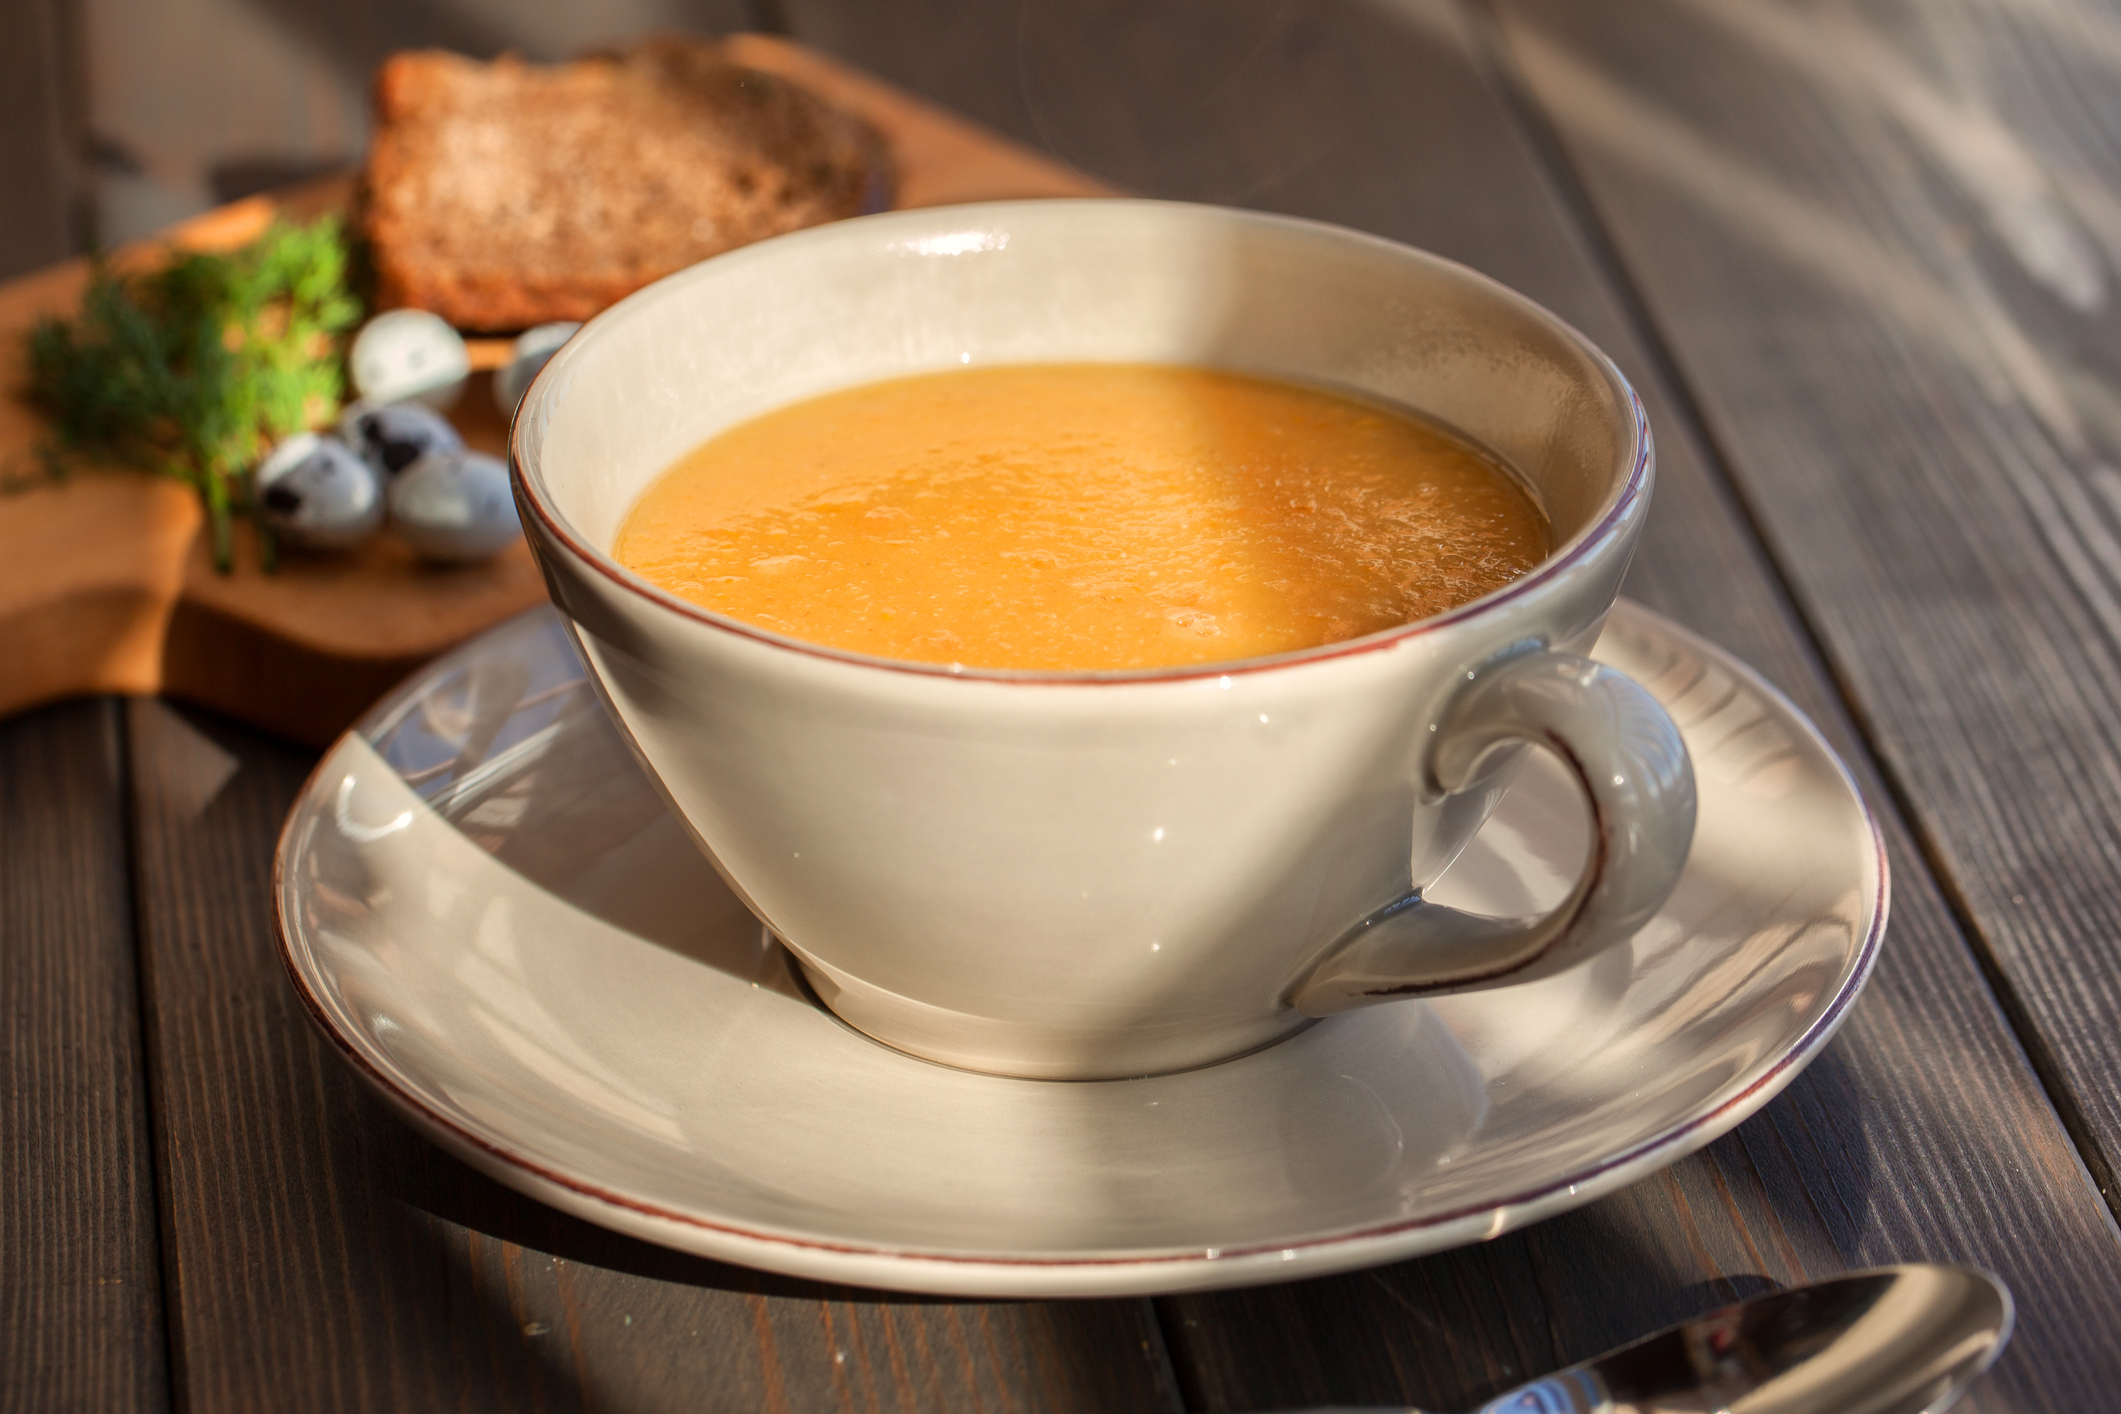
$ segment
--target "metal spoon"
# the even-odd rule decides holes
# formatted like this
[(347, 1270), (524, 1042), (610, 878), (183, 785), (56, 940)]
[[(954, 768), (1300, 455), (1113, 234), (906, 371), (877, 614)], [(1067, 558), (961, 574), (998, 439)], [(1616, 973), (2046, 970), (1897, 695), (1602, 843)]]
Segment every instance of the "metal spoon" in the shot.
[[(1993, 1361), (2009, 1339), (2014, 1319), (2012, 1298), (1999, 1281), (1975, 1269), (1948, 1265), (1914, 1264), (1854, 1273), (1797, 1288), (1766, 1293), (1678, 1325), (1501, 1395), (1480, 1408), (1477, 1414), (1923, 1414), (1946, 1409)], [(1321, 1409), (1310, 1414), (1361, 1414)]]

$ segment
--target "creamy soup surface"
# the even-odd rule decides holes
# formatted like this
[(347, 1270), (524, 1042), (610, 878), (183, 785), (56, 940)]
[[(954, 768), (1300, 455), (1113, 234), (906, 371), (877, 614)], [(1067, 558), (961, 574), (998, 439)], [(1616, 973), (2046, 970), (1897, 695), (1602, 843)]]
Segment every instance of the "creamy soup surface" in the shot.
[(1548, 524), (1530, 495), (1489, 457), (1433, 425), (1391, 409), (1308, 388), (1205, 369), (1151, 365), (1069, 364), (957, 370), (856, 387), (786, 407), (722, 432), (683, 457), (650, 486), (619, 529), (615, 558), (660, 587), (717, 612), (807, 641), (892, 659), (988, 668), (1091, 671), (1191, 665), (1279, 653), (1343, 640), (1424, 618), (1487, 593), (1532, 569), (1550, 550)]

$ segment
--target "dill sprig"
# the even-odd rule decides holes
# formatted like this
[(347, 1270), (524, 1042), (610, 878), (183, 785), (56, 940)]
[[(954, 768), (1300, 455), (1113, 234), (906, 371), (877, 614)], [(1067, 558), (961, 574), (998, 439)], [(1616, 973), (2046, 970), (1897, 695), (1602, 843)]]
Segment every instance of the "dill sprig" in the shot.
[(225, 572), (232, 561), (231, 517), (248, 507), (246, 473), (274, 441), (337, 416), (343, 392), (339, 339), (360, 318), (360, 305), (347, 288), (347, 248), (338, 218), (329, 215), (307, 225), (276, 224), (255, 242), (230, 254), (183, 253), (151, 272), (130, 275), (99, 261), (76, 320), (43, 320), (29, 334), (29, 395), (53, 415), (56, 433), (47, 459), (60, 471), (68, 453), (89, 454), (178, 477), (197, 488), (208, 515), (215, 564)]

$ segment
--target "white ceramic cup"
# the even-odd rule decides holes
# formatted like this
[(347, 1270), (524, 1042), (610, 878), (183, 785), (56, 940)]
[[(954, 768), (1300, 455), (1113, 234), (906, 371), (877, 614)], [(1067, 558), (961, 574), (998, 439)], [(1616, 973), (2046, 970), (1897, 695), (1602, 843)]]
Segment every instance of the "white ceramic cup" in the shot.
[[(1654, 461), (1641, 405), (1611, 362), (1551, 314), (1466, 268), (1384, 240), (1314, 223), (1225, 209), (1134, 200), (994, 203), (870, 216), (775, 239), (707, 261), (642, 290), (591, 322), (552, 360), (526, 396), (511, 437), (524, 528), (608, 707), (717, 868), (798, 959), (815, 992), (851, 1025), (903, 1050), (957, 1066), (1050, 1079), (1140, 1075), (1204, 1064), (1271, 1043), (1317, 1016), (1378, 1000), (1516, 983), (1552, 974), (1632, 935), (1677, 880), (1693, 831), (1693, 778), (1677, 731), (1646, 690), (1583, 658), (1614, 598), (1648, 508)], [(1214, 366), (1352, 391), (1414, 408), (1477, 438), (1524, 474), (1551, 519), (1558, 548), (1528, 576), (1449, 613), (1359, 639), (1242, 663), (1114, 673), (1002, 672), (891, 662), (801, 642), (700, 609), (620, 567), (608, 552), (626, 510), (670, 462), (716, 432), (778, 406), (850, 385), (963, 365), (1134, 360)], [(1491, 811), (1526, 740), (1555, 748), (1583, 783), (1594, 823), (1585, 873), (1566, 902), (1542, 919), (1478, 919), (1419, 899)]]

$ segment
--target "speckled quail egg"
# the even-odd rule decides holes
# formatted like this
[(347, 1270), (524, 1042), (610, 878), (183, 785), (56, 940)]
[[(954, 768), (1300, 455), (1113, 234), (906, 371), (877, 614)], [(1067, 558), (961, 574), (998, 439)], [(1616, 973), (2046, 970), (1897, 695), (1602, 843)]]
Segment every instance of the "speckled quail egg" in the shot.
[(455, 451), (464, 448), (462, 437), (448, 419), (423, 403), (405, 402), (377, 405), (359, 401), (347, 407), (339, 422), (339, 434), (386, 481), (430, 451)]
[(375, 405), (415, 399), (440, 409), (455, 403), (471, 367), (466, 342), (448, 323), (429, 311), (397, 308), (369, 319), (354, 338), (347, 358), (354, 386), (362, 399)]
[(505, 463), (481, 452), (430, 452), (391, 480), (387, 491), (390, 513), (399, 532), (422, 558), (441, 563), (466, 563), (490, 557), (515, 540), (521, 533)]
[(493, 382), (495, 401), (504, 418), (512, 418), (524, 394), (537, 374), (558, 350), (581, 326), (579, 322), (561, 321), (534, 326), (513, 341), (510, 364), (496, 371)]
[(258, 515), (284, 543), (315, 550), (341, 550), (355, 547), (375, 532), (384, 517), (384, 497), (377, 473), (360, 457), (339, 440), (304, 431), (280, 443), (259, 466), (254, 476), (254, 498)]

